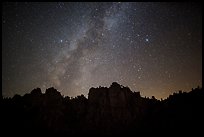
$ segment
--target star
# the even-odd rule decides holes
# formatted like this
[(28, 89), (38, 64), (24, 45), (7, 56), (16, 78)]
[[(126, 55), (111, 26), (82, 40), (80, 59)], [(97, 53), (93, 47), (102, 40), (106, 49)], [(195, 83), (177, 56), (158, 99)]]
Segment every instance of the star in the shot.
[(87, 95), (90, 87), (108, 86), (114, 81), (118, 81), (125, 86), (130, 86), (132, 91), (140, 90), (144, 96), (154, 96), (160, 98), (164, 98), (173, 91), (179, 88), (187, 91), (196, 86), (202, 84), (202, 12), (201, 7), (198, 3), (191, 3), (191, 5), (174, 3), (173, 5), (150, 2), (150, 3), (125, 2), (101, 3), (69, 3), (65, 2), (49, 3), (3, 3), (2, 14), (2, 92), (4, 97), (11, 97), (17, 94), (25, 94), (34, 87), (40, 87), (43, 91), (51, 86), (55, 87), (59, 91), (64, 95), (73, 97), (79, 94)]

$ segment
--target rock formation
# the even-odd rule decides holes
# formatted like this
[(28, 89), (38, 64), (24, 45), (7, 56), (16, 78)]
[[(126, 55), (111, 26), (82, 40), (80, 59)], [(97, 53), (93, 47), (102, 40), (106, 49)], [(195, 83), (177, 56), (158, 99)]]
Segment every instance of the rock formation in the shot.
[(16, 134), (21, 132), (18, 131), (30, 132), (36, 135), (48, 134), (53, 135), (108, 135), (135, 134), (139, 132), (167, 130), (179, 130), (184, 129), (190, 131), (194, 129), (199, 132), (199, 124), (202, 124), (203, 120), (203, 114), (202, 110), (204, 102), (204, 93), (202, 88), (197, 88), (188, 93), (184, 92), (175, 93), (164, 100), (160, 101), (154, 98), (145, 98), (140, 96), (140, 92), (133, 92), (127, 87), (122, 86), (115, 82), (108, 88), (106, 87), (92, 88), (89, 90), (88, 99), (83, 95), (78, 96), (74, 98), (67, 97), (63, 97), (56, 89), (52, 88), (47, 89), (45, 93), (42, 93), (40, 88), (33, 89), (30, 94), (25, 94), (24, 96), (16, 95), (12, 98), (4, 98), (1, 103), (2, 109), (2, 122), (3, 132), (5, 132), (9, 135), (11, 129)]

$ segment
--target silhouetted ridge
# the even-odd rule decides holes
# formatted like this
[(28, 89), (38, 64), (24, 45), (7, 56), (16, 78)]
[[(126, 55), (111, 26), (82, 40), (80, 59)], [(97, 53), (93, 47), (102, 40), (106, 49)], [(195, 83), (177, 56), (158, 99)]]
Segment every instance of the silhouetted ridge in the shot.
[(160, 101), (154, 98), (154, 96), (151, 98), (141, 97), (140, 92), (133, 92), (127, 87), (125, 87), (115, 82), (113, 82), (109, 88), (106, 87), (90, 88), (88, 95), (88, 100), (83, 94), (74, 98), (64, 97), (53, 87), (46, 89), (45, 93), (42, 93), (40, 87), (33, 90), (28, 94), (23, 95), (25, 96), (16, 95), (12, 98), (5, 98), (2, 102), (2, 113), (3, 123), (2, 121), (3, 132), (7, 132), (8, 137), (11, 132), (6, 131), (17, 131), (13, 133), (18, 133), (21, 131), (30, 132), (36, 135), (68, 135), (66, 136), (75, 135), (125, 135), (128, 133), (137, 135), (138, 132), (174, 130), (172, 131), (198, 131), (202, 127), (198, 126), (204, 122), (202, 109), (204, 108), (204, 92), (199, 86), (188, 93), (180, 91), (169, 96), (167, 99)]

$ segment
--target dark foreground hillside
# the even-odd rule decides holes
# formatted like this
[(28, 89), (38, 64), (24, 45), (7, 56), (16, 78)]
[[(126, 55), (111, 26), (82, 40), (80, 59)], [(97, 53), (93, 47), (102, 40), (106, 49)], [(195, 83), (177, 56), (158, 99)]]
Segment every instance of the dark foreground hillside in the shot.
[(202, 88), (193, 89), (189, 93), (183, 92), (175, 93), (164, 100), (160, 101), (154, 98), (145, 98), (140, 96), (140, 92), (132, 92), (128, 87), (124, 87), (115, 82), (108, 88), (106, 87), (92, 88), (89, 90), (88, 99), (82, 95), (74, 98), (64, 97), (54, 88), (50, 88), (43, 94), (39, 88), (33, 90), (30, 94), (26, 94), (23, 96), (16, 95), (12, 98), (4, 98), (1, 103), (1, 133), (7, 136), (14, 134), (17, 135), (40, 135), (38, 136), (47, 135), (63, 136), (78, 135), (128, 135), (126, 134), (137, 135), (138, 133), (155, 132), (166, 132), (179, 131), (187, 133), (188, 132), (202, 132), (202, 128), (204, 124), (204, 115), (203, 111), (204, 105), (204, 92)]

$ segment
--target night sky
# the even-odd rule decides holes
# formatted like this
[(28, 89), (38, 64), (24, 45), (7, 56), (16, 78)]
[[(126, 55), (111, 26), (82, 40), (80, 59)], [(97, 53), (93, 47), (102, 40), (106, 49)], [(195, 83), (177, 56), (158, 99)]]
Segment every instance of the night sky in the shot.
[(108, 87), (115, 81), (122, 85), (127, 86), (133, 91), (140, 91), (142, 96), (154, 96), (159, 99), (165, 98), (170, 94), (179, 90), (188, 91), (202, 84), (202, 9), (200, 3), (117, 3), (69, 3), (59, 2), (57, 3), (3, 3), (2, 22), (2, 93), (4, 97), (11, 97), (17, 94), (23, 95), (30, 92), (33, 88), (40, 87), (43, 92), (50, 87), (55, 87), (62, 95), (74, 97), (81, 94), (87, 95), (90, 88), (95, 87), (104, 86)]

